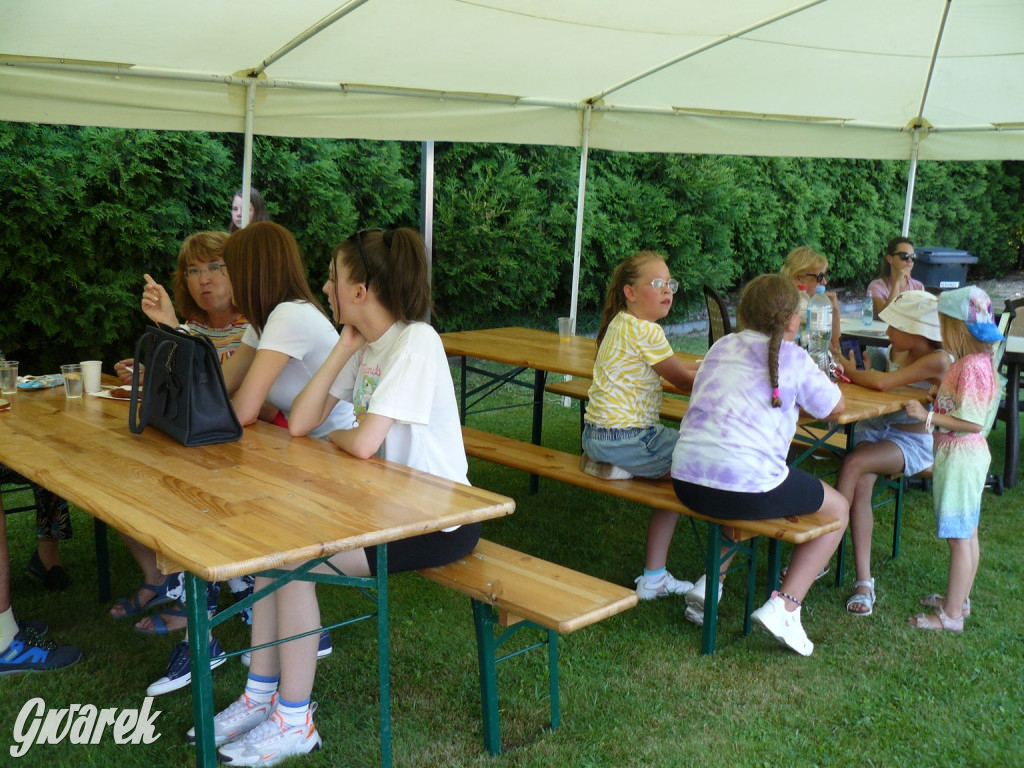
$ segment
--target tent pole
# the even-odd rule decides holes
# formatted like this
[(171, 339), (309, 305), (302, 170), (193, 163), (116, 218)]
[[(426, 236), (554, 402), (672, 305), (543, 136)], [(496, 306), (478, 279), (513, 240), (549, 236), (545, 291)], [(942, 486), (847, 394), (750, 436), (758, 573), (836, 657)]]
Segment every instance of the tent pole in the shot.
[(433, 215), (434, 175), (434, 140), (421, 142), (421, 179), (420, 192), (421, 214), (421, 232), (425, 245), (428, 274), (432, 284), (432, 249)]
[(905, 200), (905, 206), (901, 231), (901, 236), (908, 237), (911, 213), (918, 160), (919, 148), (919, 128), (914, 128), (912, 147)]
[(251, 200), (251, 187), (252, 153), (254, 118), (256, 83), (255, 79), (251, 79), (248, 84), (247, 89), (243, 159), (242, 198), (243, 203), (242, 207), (241, 228), (246, 227), (249, 223), (249, 210), (250, 206), (244, 203)]
[(588, 164), (590, 126), (592, 110), (591, 106), (587, 105), (584, 110), (578, 188), (578, 194), (573, 259), (573, 266), (570, 315), (573, 335), (576, 331), (576, 327), (581, 260), (583, 220), (585, 204), (586, 181)]

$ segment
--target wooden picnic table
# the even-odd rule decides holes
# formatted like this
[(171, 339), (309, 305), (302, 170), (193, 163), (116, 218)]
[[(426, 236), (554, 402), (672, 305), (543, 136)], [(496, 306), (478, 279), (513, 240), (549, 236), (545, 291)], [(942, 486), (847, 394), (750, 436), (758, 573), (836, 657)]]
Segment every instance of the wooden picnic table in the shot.
[(317, 577), (376, 590), (382, 754), (382, 765), (391, 765), (386, 546), (390, 541), (511, 514), (514, 500), (379, 459), (357, 460), (323, 440), (290, 437), (288, 431), (263, 422), (247, 427), (239, 442), (186, 448), (152, 427), (135, 436), (128, 429), (128, 403), (92, 396), (68, 400), (61, 388), (20, 392), (12, 397), (12, 408), (0, 414), (0, 461), (29, 479), (62, 496), (90, 514), (154, 549), (165, 573), (185, 569), (198, 765), (217, 765), (212, 729), (213, 701), (209, 661), (209, 629), (221, 622), (206, 618), (206, 582), (255, 573), (291, 563), (322, 559), (342, 551), (378, 544), (378, 578)]

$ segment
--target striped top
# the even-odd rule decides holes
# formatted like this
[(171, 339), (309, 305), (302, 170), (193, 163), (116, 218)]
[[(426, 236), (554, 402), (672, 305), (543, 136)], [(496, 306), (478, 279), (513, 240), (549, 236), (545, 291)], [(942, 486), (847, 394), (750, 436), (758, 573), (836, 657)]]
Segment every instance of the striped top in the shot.
[(623, 310), (612, 319), (597, 354), (585, 418), (587, 423), (600, 427), (616, 428), (649, 427), (659, 423), (663, 391), (660, 377), (653, 366), (671, 357), (674, 353), (661, 326), (654, 322), (642, 320)]
[(238, 315), (226, 326), (222, 328), (214, 328), (205, 323), (198, 321), (189, 322), (190, 329), (205, 336), (210, 339), (218, 350), (221, 364), (238, 349), (245, 331), (249, 328), (249, 323), (242, 315)]

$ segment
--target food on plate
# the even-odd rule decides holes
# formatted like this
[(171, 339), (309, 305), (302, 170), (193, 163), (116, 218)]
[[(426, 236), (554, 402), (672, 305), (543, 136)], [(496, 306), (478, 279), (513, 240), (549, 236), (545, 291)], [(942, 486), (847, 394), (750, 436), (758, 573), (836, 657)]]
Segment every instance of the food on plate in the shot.
[(131, 387), (118, 387), (110, 390), (111, 397), (121, 399), (129, 399), (131, 395)]

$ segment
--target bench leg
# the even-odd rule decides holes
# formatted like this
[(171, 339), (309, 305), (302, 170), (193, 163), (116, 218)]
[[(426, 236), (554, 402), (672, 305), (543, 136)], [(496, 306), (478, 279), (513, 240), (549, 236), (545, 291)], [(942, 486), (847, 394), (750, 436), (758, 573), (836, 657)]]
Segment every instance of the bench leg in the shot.
[(895, 490), (896, 494), (895, 502), (894, 523), (892, 554), (892, 559), (896, 559), (899, 553), (901, 525), (904, 496), (907, 483), (907, 478), (901, 475), (898, 479), (898, 484)]
[(474, 599), (472, 604), (477, 641), (482, 723), (485, 749), (492, 755), (499, 755), (501, 750), (500, 727), (496, 667), (496, 653), (497, 645), (494, 635), (494, 614), (490, 605)]
[(549, 666), (549, 688), (551, 723), (552, 731), (560, 726), (560, 710), (558, 664), (558, 638), (557, 633), (547, 629)]
[(747, 553), (748, 559), (746, 585), (746, 594), (743, 630), (744, 636), (749, 635), (751, 631), (751, 615), (754, 609), (754, 598), (758, 536), (751, 541), (749, 550), (741, 550)]

